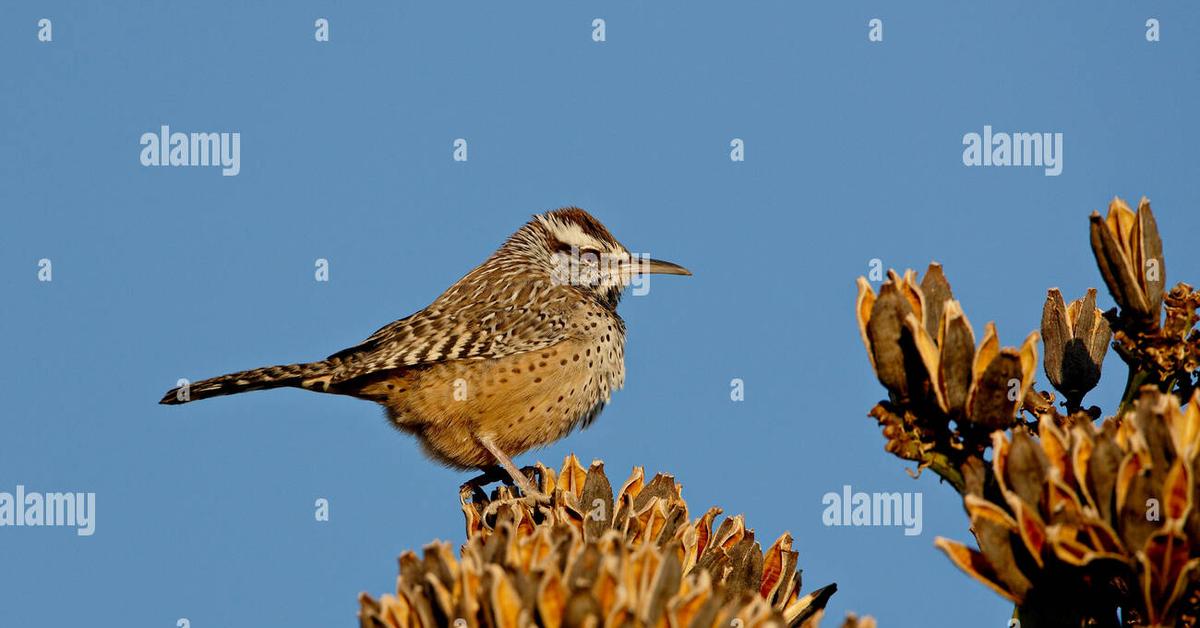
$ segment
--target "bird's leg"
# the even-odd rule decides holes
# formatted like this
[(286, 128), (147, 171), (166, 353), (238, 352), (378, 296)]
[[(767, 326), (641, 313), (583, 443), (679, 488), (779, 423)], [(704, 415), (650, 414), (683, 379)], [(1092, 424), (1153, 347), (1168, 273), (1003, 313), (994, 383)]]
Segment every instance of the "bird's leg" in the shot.
[(531, 498), (538, 503), (549, 503), (549, 497), (539, 491), (525, 475), (515, 465), (512, 461), (488, 436), (476, 436), (477, 441), (486, 448), (509, 475), (516, 486), (520, 489), (524, 496)]

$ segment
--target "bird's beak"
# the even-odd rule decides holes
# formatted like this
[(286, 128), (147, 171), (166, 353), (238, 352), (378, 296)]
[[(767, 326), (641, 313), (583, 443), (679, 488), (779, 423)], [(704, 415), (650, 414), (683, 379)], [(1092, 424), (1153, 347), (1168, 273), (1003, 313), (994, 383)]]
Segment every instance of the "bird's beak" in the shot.
[(674, 263), (662, 260), (655, 259), (643, 258), (639, 263), (634, 265), (636, 274), (663, 274), (692, 276), (692, 273), (684, 267)]

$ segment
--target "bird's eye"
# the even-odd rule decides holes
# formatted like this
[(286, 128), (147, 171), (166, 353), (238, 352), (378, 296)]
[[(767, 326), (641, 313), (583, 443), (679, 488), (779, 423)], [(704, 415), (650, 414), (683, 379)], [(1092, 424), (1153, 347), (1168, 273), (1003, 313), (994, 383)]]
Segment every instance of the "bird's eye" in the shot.
[(590, 247), (580, 249), (579, 254), (581, 260), (588, 262), (599, 262), (601, 255), (599, 250)]

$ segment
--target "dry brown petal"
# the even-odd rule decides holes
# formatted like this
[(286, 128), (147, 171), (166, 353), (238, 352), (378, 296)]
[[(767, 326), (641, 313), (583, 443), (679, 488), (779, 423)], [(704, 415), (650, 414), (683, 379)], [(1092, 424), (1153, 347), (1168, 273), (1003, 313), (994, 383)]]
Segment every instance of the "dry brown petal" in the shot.
[[(603, 625), (606, 626), (636, 626), (636, 614), (635, 610), (627, 605), (622, 605), (613, 609), (607, 617)], [(576, 625), (587, 627), (595, 624), (595, 618), (590, 616), (581, 616), (581, 620)]]
[(1027, 551), (1040, 569), (1044, 563), (1042, 556), (1043, 548), (1046, 542), (1045, 525), (1031, 507), (1017, 500), (1009, 502), (1014, 506), (1014, 511), (1020, 537)]
[(1095, 365), (1097, 372), (1101, 368), (1112, 337), (1111, 328), (1107, 320), (1096, 306), (1096, 292), (1095, 288), (1089, 288), (1082, 302), (1076, 301), (1072, 305), (1078, 304), (1079, 313), (1075, 315), (1074, 337), (1085, 341), (1087, 351), (1091, 364)]
[(622, 605), (626, 595), (621, 585), (619, 569), (620, 565), (616, 560), (611, 561), (604, 561), (594, 583), (592, 590), (593, 595), (602, 609), (612, 609)]
[(612, 488), (604, 472), (603, 463), (599, 461), (593, 461), (583, 486), (581, 504), (585, 511), (584, 524), (584, 540), (591, 540), (599, 538), (606, 530), (610, 529), (614, 517)]
[[(385, 611), (388, 615), (390, 620), (397, 622), (397, 625), (408, 626), (422, 626), (422, 616), (408, 600), (408, 595), (402, 594), (393, 597), (393, 603), (385, 607)], [(427, 615), (425, 621), (429, 621)]]
[(1117, 431), (1110, 422), (1103, 429), (1087, 462), (1086, 486), (1102, 519), (1106, 521), (1114, 521), (1113, 504), (1118, 485), (1118, 473), (1125, 455), (1122, 449), (1115, 441), (1113, 434)]
[(814, 591), (805, 596), (794, 601), (784, 609), (783, 616), (788, 625), (804, 625), (804, 622), (813, 622), (819, 620), (830, 597), (836, 592), (837, 588), (835, 584), (831, 584)]
[(640, 511), (652, 499), (658, 499), (663, 500), (665, 504), (685, 503), (681, 495), (681, 487), (671, 475), (660, 473), (655, 475), (647, 486), (638, 494), (633, 503), (634, 511)]
[(572, 494), (578, 498), (582, 493), (585, 481), (587, 476), (587, 472), (574, 454), (569, 454), (565, 459), (559, 475), (559, 488), (566, 493)]
[(967, 409), (967, 418), (974, 424), (990, 429), (1003, 429), (1012, 425), (1016, 417), (1023, 396), (1021, 355), (1015, 350), (1006, 348), (1001, 350), (997, 356), (981, 371), (976, 371), (975, 378), (968, 396)]
[(1194, 392), (1186, 410), (1180, 408), (1178, 400), (1171, 397), (1163, 416), (1171, 436), (1174, 451), (1181, 457), (1191, 462), (1195, 460), (1200, 449), (1200, 388)]
[(1053, 471), (1053, 475), (1059, 478), (1068, 478), (1072, 477), (1071, 455), (1066, 434), (1055, 426), (1053, 419), (1047, 416), (1039, 420), (1038, 426), (1039, 442), (1047, 460)]
[(1041, 330), (1045, 348), (1044, 369), (1048, 379), (1055, 388), (1062, 391), (1063, 383), (1063, 374), (1064, 352), (1069, 342), (1074, 338), (1067, 313), (1067, 307), (1061, 293), (1056, 287), (1049, 291), (1044, 305), (1041, 326)]
[(654, 544), (660, 537), (660, 532), (665, 525), (668, 517), (664, 501), (657, 498), (651, 498), (639, 512), (634, 513), (630, 520), (631, 524), (637, 524), (630, 527), (631, 532), (626, 534), (626, 541), (631, 545)]
[(1029, 334), (1018, 350), (1019, 354), (1021, 371), (1021, 387), (1020, 394), (1017, 399), (1019, 411), (1019, 403), (1032, 389), (1038, 362), (1038, 356), (1037, 345), (1041, 334), (1035, 331)]
[(766, 552), (763, 558), (762, 575), (760, 582), (759, 593), (764, 599), (772, 600), (783, 581), (784, 575), (785, 557), (791, 552), (792, 536), (785, 531), (772, 545)]
[(997, 525), (1011, 533), (1017, 533), (1019, 524), (1003, 508), (985, 499), (973, 495), (969, 495), (964, 498), (964, 505), (973, 524), (984, 521)]
[(1163, 487), (1163, 513), (1169, 525), (1180, 526), (1191, 511), (1193, 485), (1191, 467), (1182, 460), (1177, 460), (1166, 475)]
[(1151, 620), (1157, 626), (1167, 617), (1180, 589), (1176, 584), (1189, 566), (1189, 546), (1187, 538), (1179, 532), (1164, 531), (1155, 534), (1146, 541), (1146, 551), (1138, 552), (1137, 559), (1141, 567), (1140, 578), (1142, 591)]
[(1132, 270), (1131, 265), (1111, 228), (1113, 211), (1110, 207), (1110, 220), (1104, 220), (1097, 212), (1091, 215), (1091, 241), (1093, 252), (1102, 276), (1115, 301), (1123, 308), (1136, 312), (1148, 312), (1148, 306), (1137, 285), (1137, 279)]
[(940, 355), (938, 361), (938, 389), (948, 412), (953, 416), (961, 416), (965, 409), (972, 378), (972, 371), (975, 354), (975, 341), (973, 331), (958, 302), (949, 300), (945, 305), (941, 329), (939, 333)]
[(969, 495), (965, 500), (971, 516), (972, 527), (979, 545), (980, 550), (994, 570), (996, 577), (1016, 596), (1023, 599), (1032, 585), (1029, 579), (1018, 567), (1013, 539), (1020, 536), (1017, 522), (999, 508)]
[(668, 613), (674, 621), (671, 625), (680, 626), (686, 626), (695, 625), (695, 620), (700, 614), (706, 603), (713, 599), (713, 594), (711, 580), (707, 572), (701, 571), (698, 577), (691, 581), (695, 584), (682, 596), (675, 599), (670, 605)]
[(867, 335), (877, 377), (882, 384), (899, 399), (907, 399), (909, 395), (909, 388), (904, 351), (901, 346), (901, 335), (906, 317), (914, 312), (909, 300), (902, 295), (899, 288), (895, 282), (886, 282), (881, 286), (878, 298), (875, 300), (867, 326)]
[(1084, 523), (1081, 529), (1093, 548), (1103, 555), (1124, 560), (1128, 553), (1121, 541), (1116, 531), (1105, 522), (1093, 519)]
[(726, 518), (721, 524), (713, 538), (712, 544), (714, 548), (719, 548), (727, 552), (740, 542), (746, 533), (745, 523), (743, 515), (740, 514), (733, 517)]
[(568, 597), (567, 589), (563, 583), (560, 575), (555, 571), (550, 571), (542, 580), (538, 590), (537, 607), (542, 625), (548, 628), (557, 628), (561, 626)]
[(434, 610), (439, 617), (454, 617), (456, 614), (456, 607), (450, 592), (434, 574), (430, 573), (426, 573), (425, 578), (425, 585), (427, 588), (427, 596), (436, 606)]
[(1020, 597), (1009, 591), (1006, 584), (1000, 578), (988, 560), (984, 555), (964, 545), (942, 537), (937, 537), (934, 543), (937, 548), (942, 550), (955, 565), (968, 574), (991, 589), (998, 594), (1015, 603), (1019, 602)]
[(1025, 503), (1035, 508), (1040, 502), (1047, 475), (1048, 463), (1044, 452), (1024, 429), (1014, 430), (1011, 446), (1006, 456), (1002, 486), (1016, 495)]
[(392, 626), (407, 626), (411, 624), (412, 620), (411, 606), (404, 596), (395, 596), (386, 594), (380, 598), (380, 614), (386, 624)]
[(1077, 491), (1062, 480), (1052, 478), (1047, 482), (1046, 493), (1046, 522), (1052, 524), (1082, 525), (1085, 521), (1095, 521), (1095, 516), (1085, 512)]
[[(1139, 203), (1137, 214), (1137, 238), (1140, 242), (1138, 264), (1139, 273), (1153, 320), (1158, 321), (1160, 316), (1166, 282), (1166, 272), (1161, 240), (1149, 201), (1144, 196)], [(1151, 274), (1151, 264), (1157, 264), (1156, 272)]]
[(1125, 546), (1134, 551), (1142, 547), (1146, 541), (1159, 527), (1159, 523), (1148, 519), (1148, 510), (1153, 500), (1158, 501), (1161, 509), (1161, 496), (1150, 475), (1148, 461), (1136, 452), (1130, 452), (1122, 464), (1118, 472), (1117, 501), (1117, 529)]
[(915, 270), (906, 269), (902, 278), (897, 275), (894, 271), (889, 271), (889, 276), (898, 286), (902, 295), (909, 301), (911, 309), (919, 320), (924, 320), (925, 304), (924, 296), (918, 286)]
[(1000, 346), (997, 332), (994, 323), (989, 321), (985, 326), (984, 336), (976, 352), (972, 371), (977, 377), (984, 372), (988, 365), (998, 357), (1000, 350)]
[(1078, 424), (1072, 428), (1074, 443), (1071, 455), (1072, 470), (1075, 480), (1089, 507), (1099, 512), (1098, 501), (1094, 492), (1090, 475), (1089, 464), (1094, 448), (1094, 442), (1091, 435), (1094, 429), (1090, 423)]
[(712, 527), (716, 517), (723, 512), (719, 507), (711, 507), (703, 516), (698, 519), (694, 527), (697, 533), (697, 539), (696, 554), (695, 558), (699, 559), (705, 552), (708, 548), (712, 537)]
[(730, 569), (725, 579), (729, 591), (756, 591), (761, 588), (763, 565), (763, 558), (761, 546), (754, 540), (753, 531), (748, 531), (745, 537), (729, 551), (730, 561)]
[(403, 596), (408, 600), (411, 606), (411, 614), (410, 623), (415, 626), (428, 627), (432, 627), (438, 625), (434, 618), (431, 606), (428, 597), (424, 595), (419, 586), (415, 584), (402, 587), (398, 584), (397, 596)]
[(868, 326), (871, 314), (876, 298), (874, 291), (865, 277), (859, 277), (856, 282), (857, 288), (857, 293), (855, 309), (860, 335), (873, 369), (875, 369), (875, 357), (868, 334)]
[(1055, 525), (1047, 527), (1047, 540), (1057, 559), (1069, 565), (1080, 567), (1085, 567), (1096, 561), (1113, 561), (1117, 563), (1127, 562), (1125, 554), (1110, 551), (1085, 544), (1079, 540), (1081, 531), (1073, 526)]
[(669, 605), (670, 600), (676, 595), (680, 588), (683, 574), (678, 554), (673, 551), (667, 551), (658, 567), (651, 590), (644, 599), (644, 610), (642, 617), (647, 625), (655, 625)]
[(932, 261), (920, 283), (920, 290), (924, 298), (925, 310), (923, 323), (930, 338), (937, 338), (943, 315), (943, 311), (946, 302), (953, 299), (951, 288), (943, 273), (942, 265)]
[(1150, 468), (1157, 481), (1161, 481), (1168, 466), (1177, 456), (1174, 446), (1174, 441), (1166, 415), (1170, 412), (1170, 403), (1174, 398), (1160, 393), (1151, 386), (1147, 386), (1140, 391), (1130, 423), (1132, 427), (1136, 427), (1136, 436), (1133, 440), (1134, 448), (1147, 454)]
[[(934, 382), (939, 372), (939, 350), (936, 344), (914, 314), (908, 314), (905, 319), (905, 325), (924, 370), (918, 376), (920, 380)], [(933, 385), (935, 399), (944, 412), (948, 410), (941, 385)], [(905, 375), (912, 381), (914, 373), (910, 372)], [(909, 394), (912, 395), (916, 392), (910, 388)]]
[(1137, 216), (1122, 198), (1114, 197), (1109, 206), (1106, 221), (1108, 227), (1123, 251), (1130, 251), (1133, 246), (1133, 234)]
[(797, 569), (799, 553), (795, 551), (789, 551), (784, 554), (783, 572), (784, 576), (781, 585), (776, 591), (772, 599), (767, 600), (777, 608), (785, 608), (798, 599), (799, 593), (802, 588), (802, 575)]

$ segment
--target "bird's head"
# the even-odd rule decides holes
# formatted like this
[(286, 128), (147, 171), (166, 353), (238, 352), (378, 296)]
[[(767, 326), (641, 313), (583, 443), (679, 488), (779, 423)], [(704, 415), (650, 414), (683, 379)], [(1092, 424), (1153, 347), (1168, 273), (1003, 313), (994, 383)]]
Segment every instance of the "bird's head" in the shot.
[(613, 236), (601, 222), (584, 210), (574, 207), (567, 207), (537, 215), (508, 240), (500, 252), (518, 255), (527, 263), (534, 265), (538, 274), (545, 272), (552, 283), (573, 285), (586, 292), (592, 293), (603, 302), (615, 308), (625, 287), (649, 274), (692, 275), (686, 268), (673, 263), (633, 254)]

